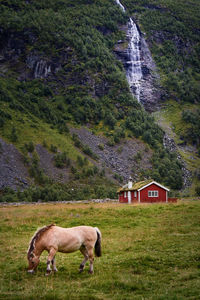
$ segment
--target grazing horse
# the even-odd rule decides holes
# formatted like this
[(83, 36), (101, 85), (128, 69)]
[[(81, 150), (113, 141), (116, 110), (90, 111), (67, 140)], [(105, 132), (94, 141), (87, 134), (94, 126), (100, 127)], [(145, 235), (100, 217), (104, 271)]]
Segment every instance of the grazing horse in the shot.
[(35, 233), (30, 242), (27, 254), (28, 262), (29, 262), (28, 271), (29, 273), (33, 273), (36, 269), (40, 261), (40, 255), (44, 250), (48, 251), (47, 266), (46, 275), (49, 275), (51, 272), (51, 268), (50, 264), (52, 263), (53, 271), (57, 271), (55, 263), (55, 256), (56, 252), (70, 253), (79, 250), (84, 255), (84, 259), (80, 265), (80, 272), (82, 272), (88, 259), (89, 259), (90, 265), (89, 273), (93, 274), (93, 260), (94, 262), (93, 250), (95, 247), (95, 255), (100, 258), (101, 254), (101, 234), (100, 230), (96, 227), (84, 226), (80, 226), (69, 228), (65, 228), (59, 227), (54, 224), (50, 224), (52, 225), (45, 226), (40, 229)]

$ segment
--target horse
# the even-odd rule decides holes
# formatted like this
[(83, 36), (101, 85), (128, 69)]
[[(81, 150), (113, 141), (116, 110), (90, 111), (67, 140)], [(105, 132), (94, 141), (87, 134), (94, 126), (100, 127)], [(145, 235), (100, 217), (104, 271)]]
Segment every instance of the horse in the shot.
[(56, 252), (69, 253), (79, 250), (83, 254), (84, 258), (79, 268), (79, 272), (83, 271), (86, 263), (89, 259), (90, 264), (89, 273), (93, 275), (93, 263), (94, 259), (93, 250), (94, 248), (96, 257), (101, 257), (101, 242), (102, 236), (100, 231), (97, 227), (85, 226), (80, 226), (68, 228), (64, 228), (51, 224), (52, 225), (45, 226), (40, 229), (38, 229), (31, 239), (27, 253), (28, 264), (28, 273), (34, 273), (40, 261), (40, 256), (44, 250), (48, 251), (46, 275), (47, 277), (51, 272), (51, 262), (54, 273), (58, 271), (56, 267), (55, 258)]

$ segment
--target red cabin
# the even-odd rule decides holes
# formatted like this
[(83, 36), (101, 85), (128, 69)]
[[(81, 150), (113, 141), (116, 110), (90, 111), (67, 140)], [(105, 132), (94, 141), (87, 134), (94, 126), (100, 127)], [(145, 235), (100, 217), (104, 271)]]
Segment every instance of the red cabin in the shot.
[(168, 202), (168, 195), (169, 189), (158, 183), (153, 180), (149, 180), (138, 182), (133, 184), (131, 179), (129, 179), (129, 182), (121, 188), (118, 191), (119, 198), (119, 202), (124, 203), (147, 203), (164, 202)]

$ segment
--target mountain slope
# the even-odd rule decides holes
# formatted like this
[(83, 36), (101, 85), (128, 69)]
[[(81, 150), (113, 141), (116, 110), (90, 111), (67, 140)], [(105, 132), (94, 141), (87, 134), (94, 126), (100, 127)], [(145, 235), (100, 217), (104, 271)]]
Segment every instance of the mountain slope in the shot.
[[(12, 143), (23, 155), (24, 163), (30, 175), (30, 184), (33, 180), (38, 186), (38, 198), (45, 199), (52, 198), (49, 193), (61, 198), (83, 198), (113, 195), (118, 181), (124, 180), (131, 174), (136, 180), (143, 177), (151, 177), (168, 185), (173, 189), (179, 189), (183, 186), (181, 163), (176, 159), (176, 155), (165, 150), (162, 144), (164, 133), (156, 124), (154, 120), (131, 95), (122, 63), (117, 60), (114, 54), (114, 49), (118, 40), (125, 40), (125, 33), (118, 28), (127, 23), (128, 16), (121, 11), (114, 1), (72, 1), (68, 0), (58, 1), (22, 1), (1, 1), (0, 30), (2, 45), (0, 51), (0, 99), (1, 103), (0, 120), (0, 136), (8, 143)], [(48, 167), (44, 164), (41, 153), (46, 153), (47, 161), (51, 161), (53, 166), (61, 170), (60, 177), (64, 176), (65, 180), (60, 180), (57, 175), (52, 177), (47, 171)], [(99, 142), (93, 146), (91, 142), (85, 143), (87, 136), (81, 136), (81, 126), (88, 126), (85, 130), (98, 136), (96, 140), (101, 141), (105, 138), (105, 142)], [(98, 156), (99, 148), (106, 157), (106, 151), (114, 155), (113, 167), (104, 163)], [(117, 158), (127, 149), (125, 143), (134, 143), (138, 139), (139, 148), (133, 145), (132, 157), (126, 157), (122, 155), (120, 163)], [(128, 164), (128, 158), (129, 162), (127, 173), (121, 171), (120, 166)], [(52, 181), (60, 182), (53, 185), (54, 192), (51, 191)], [(32, 190), (29, 199), (36, 197)], [(72, 186), (75, 191), (77, 186), (77, 193), (72, 192)], [(148, 157), (148, 162), (143, 158)]]
[[(180, 0), (175, 2), (171, 1), (164, 1), (160, 0), (156, 2), (152, 0), (145, 1), (141, 0), (136, 1), (130, 0), (122, 1), (127, 7), (130, 14), (133, 14), (143, 30), (146, 34), (146, 38), (151, 49), (151, 51), (161, 76), (161, 84), (166, 91), (165, 96), (166, 101), (172, 99), (182, 105), (189, 102), (192, 106), (183, 108), (182, 122), (189, 124), (181, 134), (181, 138), (185, 143), (195, 144), (198, 148), (200, 144), (199, 135), (199, 115), (198, 111), (199, 107), (200, 81), (199, 72), (200, 74), (200, 61), (199, 57), (200, 49), (200, 5), (198, 1), (184, 1)], [(193, 112), (197, 109), (197, 113)]]
[[(199, 155), (200, 139), (199, 141), (200, 121), (199, 113), (200, 105), (199, 101), (200, 87), (200, 76), (199, 78), (200, 64), (199, 56), (200, 50), (200, 40), (199, 36), (200, 30), (200, 5), (198, 1), (166, 1), (140, 0), (136, 1), (132, 0), (125, 0), (121, 2), (127, 7), (129, 14), (134, 16), (142, 31), (145, 32), (145, 36), (160, 74), (160, 83), (165, 91), (165, 104), (161, 110), (155, 114), (157, 120), (164, 131), (167, 130), (169, 136), (175, 140), (181, 155), (186, 162), (188, 167), (192, 173), (194, 183), (196, 184), (199, 180), (199, 172), (200, 168)], [(193, 190), (196, 188), (194, 184)]]

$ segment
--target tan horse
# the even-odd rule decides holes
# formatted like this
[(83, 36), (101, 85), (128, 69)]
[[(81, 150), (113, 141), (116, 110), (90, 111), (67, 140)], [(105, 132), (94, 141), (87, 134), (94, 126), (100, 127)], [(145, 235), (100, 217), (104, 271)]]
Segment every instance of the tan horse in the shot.
[(52, 263), (53, 271), (57, 271), (55, 263), (55, 256), (56, 252), (70, 253), (79, 250), (84, 255), (84, 259), (80, 265), (80, 272), (82, 272), (88, 259), (90, 262), (90, 266), (89, 273), (93, 274), (93, 260), (94, 262), (93, 250), (95, 247), (95, 253), (97, 257), (101, 257), (101, 234), (100, 230), (96, 227), (84, 226), (80, 226), (69, 228), (64, 228), (51, 224), (40, 229), (35, 233), (30, 242), (27, 254), (28, 262), (29, 262), (28, 271), (29, 273), (33, 273), (36, 269), (40, 261), (40, 255), (44, 250), (48, 251), (47, 266), (46, 275), (49, 275), (51, 272), (51, 268), (50, 264)]

